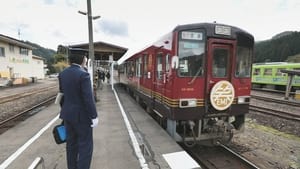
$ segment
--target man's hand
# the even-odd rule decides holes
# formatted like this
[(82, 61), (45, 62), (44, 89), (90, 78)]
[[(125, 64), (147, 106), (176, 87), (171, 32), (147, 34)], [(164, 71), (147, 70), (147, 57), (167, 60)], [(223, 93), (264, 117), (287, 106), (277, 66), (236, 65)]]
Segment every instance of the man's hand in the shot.
[(97, 126), (99, 121), (97, 116), (96, 118), (92, 119), (92, 123), (91, 127), (93, 128)]

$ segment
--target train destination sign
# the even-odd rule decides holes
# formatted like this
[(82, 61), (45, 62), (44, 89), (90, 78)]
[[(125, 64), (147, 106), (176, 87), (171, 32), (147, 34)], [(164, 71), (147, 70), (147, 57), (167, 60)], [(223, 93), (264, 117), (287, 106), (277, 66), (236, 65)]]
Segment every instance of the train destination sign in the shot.
[(226, 35), (230, 36), (231, 34), (231, 27), (227, 26), (220, 25), (216, 25), (215, 28), (215, 34)]
[(223, 110), (227, 109), (233, 102), (235, 93), (234, 94), (234, 89), (231, 83), (227, 81), (223, 80), (224, 81), (220, 81), (214, 85), (211, 91), (210, 99), (211, 103), (215, 109), (220, 110), (220, 111)]
[(182, 35), (182, 39), (195, 40), (203, 40), (203, 33), (201, 32), (195, 32), (183, 31), (181, 35)]

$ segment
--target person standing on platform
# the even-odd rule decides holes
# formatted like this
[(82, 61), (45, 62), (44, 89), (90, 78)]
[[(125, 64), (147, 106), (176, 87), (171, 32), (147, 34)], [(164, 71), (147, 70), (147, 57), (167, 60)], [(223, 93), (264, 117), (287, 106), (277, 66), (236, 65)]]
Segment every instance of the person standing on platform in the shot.
[(103, 87), (104, 78), (105, 80), (105, 75), (103, 71), (98, 70), (98, 78), (99, 76), (98, 83), (99, 84), (101, 91)]
[(103, 82), (105, 82), (105, 75), (104, 71), (101, 71), (101, 77), (103, 77)]
[(63, 119), (66, 130), (67, 136), (66, 143), (66, 147), (67, 163), (68, 169), (89, 169), (92, 157), (93, 149), (93, 128), (98, 125), (98, 114), (96, 110), (95, 102), (89, 73), (85, 71), (82, 65), (86, 65), (87, 59), (84, 54), (76, 53), (74, 54), (70, 53), (69, 57), (69, 61), (71, 66), (67, 68), (59, 74), (59, 89), (63, 94), (63, 102), (60, 114), (60, 118)]
[(108, 83), (110, 83), (110, 75), (109, 70), (106, 74), (107, 82)]

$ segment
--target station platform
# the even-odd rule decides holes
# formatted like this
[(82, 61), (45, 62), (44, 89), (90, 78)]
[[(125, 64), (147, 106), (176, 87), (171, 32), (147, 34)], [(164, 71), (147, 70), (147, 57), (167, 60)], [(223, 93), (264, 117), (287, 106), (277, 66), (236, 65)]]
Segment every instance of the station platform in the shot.
[[(120, 102), (125, 106), (121, 109), (110, 85), (106, 84), (102, 90), (97, 90), (97, 95), (100, 100), (96, 104), (99, 117), (99, 125), (94, 130), (94, 149), (91, 169), (137, 169), (141, 168), (160, 169), (193, 169), (200, 168), (198, 164), (155, 122), (123, 89), (117, 87)], [(61, 121), (58, 117), (59, 109), (58, 105), (53, 104), (4, 133), (0, 137), (0, 153), (0, 169), (17, 169), (28, 168), (37, 157), (43, 158), (43, 164), (46, 169), (67, 169), (66, 160), (65, 144), (56, 145), (52, 136), (52, 128)]]

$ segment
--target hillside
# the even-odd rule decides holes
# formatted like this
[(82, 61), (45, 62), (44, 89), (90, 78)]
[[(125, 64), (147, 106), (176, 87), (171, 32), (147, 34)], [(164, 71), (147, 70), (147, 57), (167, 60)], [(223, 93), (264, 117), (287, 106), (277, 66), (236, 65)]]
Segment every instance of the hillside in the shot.
[(256, 42), (255, 46), (254, 61), (255, 63), (262, 62), (282, 62), (287, 61), (288, 57), (300, 54), (300, 32), (298, 32), (286, 31), (274, 36), (272, 39), (264, 41)]
[(35, 48), (34, 50), (33, 48), (33, 55), (35, 55), (41, 57), (45, 59), (45, 64), (47, 64), (47, 67), (49, 70), (48, 74), (56, 72), (55, 71), (55, 70), (52, 65), (54, 64), (54, 54), (56, 54), (56, 50), (55, 52), (54, 50), (45, 48), (37, 44), (36, 44), (28, 41), (24, 42)]
[(54, 50), (45, 48), (37, 44), (27, 41), (25, 43), (29, 44), (29, 45), (34, 47), (36, 49), (33, 49), (33, 55), (34, 55), (44, 58), (48, 61), (50, 61), (53, 57), (53, 55), (57, 52), (55, 51)]

